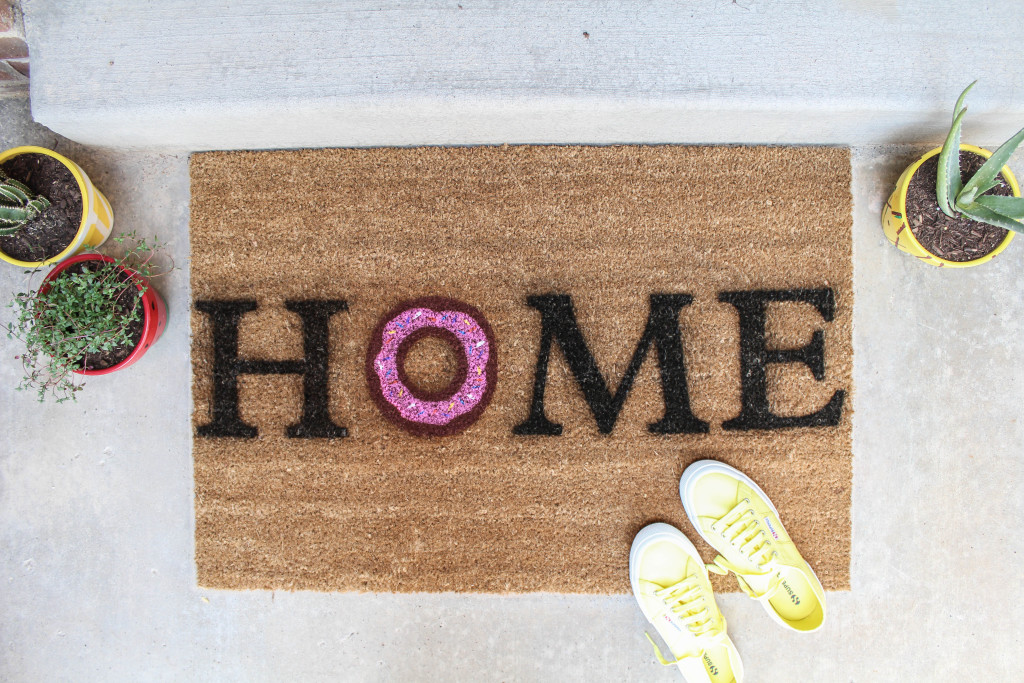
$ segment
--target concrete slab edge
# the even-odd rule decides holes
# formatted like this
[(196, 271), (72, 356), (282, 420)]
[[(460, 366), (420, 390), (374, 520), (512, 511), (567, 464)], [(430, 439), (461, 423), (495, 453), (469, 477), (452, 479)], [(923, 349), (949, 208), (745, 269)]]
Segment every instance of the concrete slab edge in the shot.
[[(60, 134), (85, 145), (125, 148), (152, 148), (182, 151), (334, 147), (413, 146), (417, 145), (678, 143), (693, 144), (833, 144), (838, 145), (939, 144), (948, 130), (948, 112), (860, 108), (847, 104), (798, 109), (783, 103), (750, 103), (738, 108), (735, 102), (659, 100), (532, 99), (404, 98), (365, 100), (325, 99), (265, 103), (251, 100), (203, 105), (184, 101), (172, 105), (68, 107), (64, 104), (33, 104), (33, 119)], [(1015, 131), (1024, 117), (1024, 111), (977, 112), (966, 125), (964, 137), (983, 145), (998, 144)]]

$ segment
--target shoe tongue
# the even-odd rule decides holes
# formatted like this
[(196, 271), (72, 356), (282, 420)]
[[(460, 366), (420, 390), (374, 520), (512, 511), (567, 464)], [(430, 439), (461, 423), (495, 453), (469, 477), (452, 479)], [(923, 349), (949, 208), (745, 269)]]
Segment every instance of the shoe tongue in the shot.
[(777, 572), (773, 572), (763, 575), (743, 575), (743, 579), (745, 580), (752, 590), (759, 594), (765, 593), (771, 589), (776, 578)]

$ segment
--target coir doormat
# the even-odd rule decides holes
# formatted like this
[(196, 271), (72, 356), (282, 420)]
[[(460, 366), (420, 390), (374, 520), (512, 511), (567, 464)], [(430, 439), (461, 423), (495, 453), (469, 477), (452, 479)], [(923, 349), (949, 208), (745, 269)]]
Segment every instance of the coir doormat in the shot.
[(846, 149), (652, 146), (580, 147), (494, 147), (205, 153), (192, 156), (191, 250), (197, 561), (199, 583), (208, 587), (334, 590), (628, 593), (627, 559), (632, 537), (644, 525), (658, 520), (675, 524), (697, 542), (678, 499), (678, 480), (686, 465), (702, 457), (723, 460), (750, 474), (773, 499), (795, 541), (829, 590), (848, 588), (851, 483), (852, 297), (850, 162)]

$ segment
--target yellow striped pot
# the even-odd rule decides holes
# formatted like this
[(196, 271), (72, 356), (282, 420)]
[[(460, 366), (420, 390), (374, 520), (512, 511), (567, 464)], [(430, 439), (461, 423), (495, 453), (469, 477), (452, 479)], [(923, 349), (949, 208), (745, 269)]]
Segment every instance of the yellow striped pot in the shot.
[(74, 162), (60, 154), (42, 147), (30, 146), (22, 146), (7, 150), (0, 155), (0, 164), (20, 155), (33, 153), (47, 155), (59, 161), (70, 170), (77, 181), (82, 196), (83, 214), (77, 233), (71, 243), (60, 253), (44, 261), (24, 261), (11, 257), (0, 250), (0, 259), (17, 266), (33, 268), (45, 266), (57, 263), (87, 248), (100, 246), (110, 234), (113, 226), (113, 214), (108, 200), (93, 184), (83, 169)]
[[(1015, 233), (1010, 230), (1005, 238), (992, 252), (971, 261), (957, 262), (946, 260), (928, 251), (915, 237), (906, 219), (906, 198), (909, 185), (914, 174), (923, 163), (941, 152), (941, 147), (937, 147), (924, 155), (905, 170), (899, 179), (895, 189), (884, 206), (881, 217), (883, 230), (889, 242), (901, 250), (928, 264), (940, 267), (963, 268), (982, 264), (992, 259), (1006, 248), (1014, 237)], [(1000, 172), (1010, 186), (1015, 196), (1020, 196), (1020, 190), (1016, 180), (1008, 166), (1004, 166)], [(992, 153), (988, 150), (967, 144), (960, 144), (960, 150), (975, 153), (988, 159)]]

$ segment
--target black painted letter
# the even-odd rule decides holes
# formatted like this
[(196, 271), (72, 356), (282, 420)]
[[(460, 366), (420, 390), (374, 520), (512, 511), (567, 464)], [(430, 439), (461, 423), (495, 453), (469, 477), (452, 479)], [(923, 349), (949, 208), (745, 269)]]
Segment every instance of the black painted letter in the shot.
[(213, 390), (213, 421), (197, 428), (198, 436), (255, 438), (258, 429), (241, 421), (238, 411), (237, 379), (240, 374), (299, 374), (303, 376), (304, 392), (302, 420), (286, 429), (290, 438), (338, 438), (347, 436), (347, 429), (336, 425), (330, 418), (328, 408), (328, 323), (331, 315), (348, 309), (346, 301), (286, 301), (285, 306), (303, 319), (304, 358), (300, 360), (271, 361), (242, 359), (238, 357), (238, 328), (242, 315), (257, 308), (256, 302), (249, 300), (216, 301), (215, 300), (196, 301), (195, 308), (210, 315), (214, 345)]
[(800, 362), (808, 366), (816, 380), (821, 381), (825, 378), (824, 337), (822, 330), (815, 331), (809, 344), (798, 349), (768, 350), (765, 341), (766, 305), (770, 302), (802, 302), (814, 305), (827, 323), (833, 321), (835, 309), (835, 297), (833, 289), (821, 289), (772, 290), (725, 292), (719, 294), (719, 301), (732, 304), (738, 310), (740, 326), (740, 350), (742, 394), (742, 410), (737, 417), (723, 423), (723, 429), (734, 430), (777, 429), (795, 427), (836, 426), (840, 421), (845, 392), (838, 389), (824, 407), (814, 413), (802, 416), (784, 417), (773, 414), (768, 403), (766, 370), (768, 363), (783, 363)]
[(544, 397), (552, 340), (558, 341), (568, 364), (597, 422), (599, 431), (606, 434), (611, 432), (635, 378), (652, 342), (657, 345), (665, 412), (663, 419), (648, 426), (649, 432), (661, 434), (690, 433), (707, 433), (709, 424), (696, 418), (691, 412), (678, 318), (682, 308), (692, 302), (692, 297), (685, 294), (652, 294), (650, 298), (650, 311), (646, 326), (628, 367), (614, 395), (610, 393), (578, 326), (571, 298), (567, 295), (544, 295), (527, 297), (527, 304), (541, 311), (541, 337), (536, 369), (533, 398), (529, 417), (512, 431), (518, 435), (561, 435), (563, 426), (549, 421), (544, 412)]

